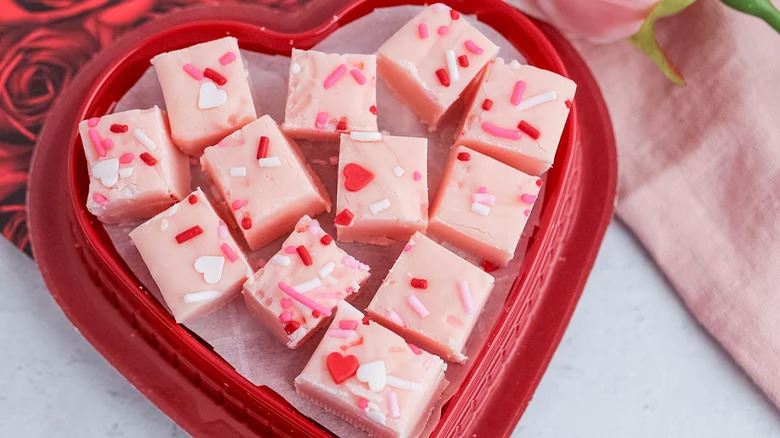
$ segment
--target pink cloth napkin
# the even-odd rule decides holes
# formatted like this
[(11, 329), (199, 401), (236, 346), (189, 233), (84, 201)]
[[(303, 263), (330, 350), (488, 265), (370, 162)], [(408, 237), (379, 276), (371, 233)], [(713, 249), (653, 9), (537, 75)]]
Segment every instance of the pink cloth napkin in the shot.
[(658, 39), (689, 81), (686, 88), (677, 88), (654, 67), (648, 58), (625, 41), (601, 45), (579, 42), (575, 43), (597, 77), (610, 111), (618, 144), (620, 181), (617, 213), (644, 244), (692, 312), (774, 402), (780, 407), (780, 36), (761, 21), (725, 8), (719, 2), (699, 1), (679, 15), (657, 22)]

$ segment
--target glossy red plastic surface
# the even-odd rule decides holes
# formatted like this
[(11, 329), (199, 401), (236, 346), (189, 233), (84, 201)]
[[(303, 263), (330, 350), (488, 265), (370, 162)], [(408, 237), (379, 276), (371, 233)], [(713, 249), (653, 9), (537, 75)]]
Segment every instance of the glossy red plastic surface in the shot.
[[(32, 166), (29, 196), (30, 229), (35, 256), (52, 295), (76, 327), (124, 376), (175, 421), (194, 436), (227, 437), (261, 436), (310, 437), (331, 436), (267, 387), (255, 387), (183, 327), (176, 324), (164, 308), (141, 287), (132, 273), (117, 255), (101, 225), (83, 209), (87, 192), (87, 172), (76, 125), (83, 118), (105, 114), (146, 69), (152, 55), (230, 34), (238, 38), (243, 49), (288, 55), (292, 47), (309, 48), (340, 26), (383, 6), (424, 3), (420, 0), (360, 0), (352, 2), (317, 0), (292, 15), (248, 5), (198, 7), (155, 20), (128, 34), (99, 55), (80, 74), (58, 101), (41, 135)], [(447, 403), (433, 437), (508, 436), (524, 410), (565, 329), (586, 280), (612, 212), (616, 182), (616, 157), (611, 125), (597, 85), (574, 49), (551, 27), (536, 24), (498, 0), (444, 2), (465, 13), (472, 14), (497, 29), (523, 53), (531, 64), (567, 75), (579, 83), (576, 100), (553, 167), (549, 173), (540, 224), (534, 232), (526, 257), (501, 315), (458, 393)]]

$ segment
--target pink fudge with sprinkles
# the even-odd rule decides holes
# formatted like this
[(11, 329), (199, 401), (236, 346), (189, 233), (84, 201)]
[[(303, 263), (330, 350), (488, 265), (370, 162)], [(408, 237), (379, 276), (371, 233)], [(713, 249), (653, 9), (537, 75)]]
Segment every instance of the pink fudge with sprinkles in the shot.
[(90, 180), (87, 209), (103, 223), (112, 224), (128, 221), (147, 219), (172, 205), (189, 193), (190, 171), (188, 158), (175, 147), (170, 138), (166, 113), (155, 107), (144, 110), (131, 110), (88, 119), (81, 122), (79, 128), (90, 175)]
[(504, 266), (513, 258), (516, 247), (539, 192), (542, 182), (538, 177), (526, 174), (494, 159), (463, 146), (454, 147), (430, 212), (428, 234), (462, 249), (491, 263)]
[(298, 347), (314, 333), (330, 318), (333, 309), (340, 300), (352, 300), (369, 276), (369, 267), (348, 254), (337, 246), (331, 237), (320, 228), (318, 221), (304, 215), (280, 249), (254, 276), (244, 287), (243, 293), (247, 306), (260, 321), (289, 348), (294, 349)]
[(201, 190), (197, 189), (183, 200), (139, 226), (129, 234), (160, 290), (166, 303), (178, 323), (186, 323), (213, 311), (229, 301), (240, 291), (247, 278), (251, 279), (252, 271), (241, 251)]
[(364, 319), (364, 315), (348, 303), (341, 301), (329, 329), (300, 375), (295, 378), (295, 386), (298, 393), (318, 406), (376, 437), (387, 438), (414, 437), (419, 436), (430, 416), (431, 411), (447, 384), (444, 375), (448, 365), (439, 358), (405, 342), (402, 338), (378, 324)]
[(464, 363), (467, 358), (463, 353), (463, 349), (493, 287), (495, 281), (492, 276), (420, 233), (416, 233), (409, 241), (393, 266), (366, 310), (372, 319), (391, 329), (409, 341), (431, 352), (455, 362)]
[(540, 175), (548, 170), (552, 164), (570, 109), (577, 85), (567, 78), (552, 72), (527, 65), (522, 65), (515, 61), (505, 64), (503, 59), (498, 58), (488, 66), (484, 79), (480, 83), (464, 118), (456, 144), (462, 144), (532, 175)]
[(202, 167), (215, 183), (250, 248), (258, 249), (292, 230), (298, 220), (305, 214), (313, 216), (331, 209), (329, 197), (323, 185), (306, 163), (298, 146), (284, 135), (270, 116), (265, 115), (222, 140), (219, 144), (207, 148), (201, 158)]
[(292, 54), (284, 123), (283, 130), (290, 135), (297, 138), (336, 140), (341, 132), (362, 131), (377, 132), (376, 99), (376, 55), (342, 54), (327, 54), (319, 51), (293, 49)]
[(481, 75), (485, 66), (497, 53), (499, 48), (467, 21), (461, 14), (445, 5), (437, 3), (429, 6), (407, 23), (378, 49), (377, 58), (379, 73), (390, 87), (423, 121), (433, 129), (445, 113), (461, 95), (468, 95), (473, 87), (473, 81)]
[(354, 241), (385, 245), (398, 241), (404, 241), (416, 231), (426, 230), (428, 219), (427, 159), (427, 139), (423, 138), (393, 136), (376, 133), (353, 133), (341, 135), (339, 165), (336, 226), (339, 240), (347, 242)]
[(231, 36), (199, 44), (187, 48), (157, 55), (151, 60), (161, 86), (167, 110), (169, 114), (173, 140), (177, 146), (190, 155), (199, 156), (205, 147), (215, 144), (222, 138), (246, 124), (256, 119), (256, 112), (248, 81), (248, 74), (243, 64), (236, 39)]

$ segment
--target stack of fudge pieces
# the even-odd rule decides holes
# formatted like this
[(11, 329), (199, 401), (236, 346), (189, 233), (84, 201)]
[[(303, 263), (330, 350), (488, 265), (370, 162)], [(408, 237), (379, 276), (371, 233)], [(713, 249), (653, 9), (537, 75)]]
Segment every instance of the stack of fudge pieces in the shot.
[[(281, 127), (267, 115), (258, 118), (236, 39), (229, 37), (158, 55), (152, 59), (167, 107), (127, 111), (84, 120), (79, 126), (91, 178), (86, 208), (104, 224), (147, 220), (129, 233), (177, 322), (186, 323), (218, 308), (241, 292), (251, 313), (290, 349), (295, 349), (329, 322), (324, 338), (295, 382), (298, 392), (323, 408), (376, 436), (415, 436), (421, 430), (445, 383), (446, 362), (465, 363), (465, 345), (494, 286), (493, 276), (439, 244), (443, 242), (493, 266), (505, 266), (511, 259), (543, 181), (538, 177), (551, 167), (576, 87), (571, 80), (551, 72), (496, 57), (499, 49), (456, 11), (439, 3), (427, 7), (369, 56), (292, 50), (285, 118)], [(376, 74), (433, 130), (455, 102), (462, 98), (466, 108), (437, 194), (428, 205), (427, 139), (388, 135), (377, 131)], [(404, 248), (363, 314), (349, 304), (369, 276), (369, 267), (338, 247), (336, 241), (383, 245), (404, 241)], [(331, 198), (292, 138), (340, 141), (335, 217), (336, 240), (324, 231), (314, 217), (332, 209)], [(284, 235), (289, 235), (263, 268), (254, 273), (243, 252), (260, 249)], [(200, 188), (190, 191), (190, 157), (196, 157), (211, 181), (211, 200)]]

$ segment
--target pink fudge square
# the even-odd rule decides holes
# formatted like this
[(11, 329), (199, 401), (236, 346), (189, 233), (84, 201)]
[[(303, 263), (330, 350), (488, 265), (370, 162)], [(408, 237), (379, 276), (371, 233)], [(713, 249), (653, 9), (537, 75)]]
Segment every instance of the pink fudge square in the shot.
[(431, 210), (428, 230), (429, 234), (497, 265), (504, 266), (511, 260), (541, 186), (541, 180), (537, 177), (526, 174), (487, 156), (459, 145), (452, 152)]
[(337, 302), (344, 299), (351, 300), (369, 276), (369, 267), (359, 262), (337, 246), (331, 237), (322, 230), (316, 220), (304, 215), (296, 225), (294, 230), (284, 242), (282, 247), (244, 287), (244, 297), (248, 307), (268, 329), (291, 349), (297, 348), (319, 329), (329, 318)]
[(532, 175), (540, 175), (549, 169), (553, 161), (576, 89), (576, 83), (555, 73), (515, 62), (507, 64), (499, 57), (488, 66), (484, 79), (480, 83), (463, 121), (456, 144), (462, 144)]
[(185, 323), (204, 315), (222, 306), (237, 294), (246, 280), (252, 276), (251, 269), (239, 248), (201, 190), (197, 189), (185, 199), (139, 226), (129, 234), (160, 290), (166, 303), (178, 323)]
[[(398, 241), (404, 241), (416, 231), (426, 230), (428, 219), (427, 161), (427, 139), (423, 138), (393, 136), (378, 134), (352, 133), (341, 135), (339, 162), (337, 211), (341, 213), (336, 222), (339, 240), (346, 242), (354, 241), (385, 245)], [(349, 221), (344, 221), (345, 209), (355, 217)]]
[(372, 436), (394, 438), (419, 436), (430, 416), (431, 410), (447, 383), (443, 376), (447, 366), (441, 359), (406, 343), (402, 338), (374, 322), (363, 323), (363, 314), (346, 302), (341, 301), (331, 326), (302, 372), (294, 381), (297, 392), (325, 410), (366, 431)]
[(149, 218), (170, 206), (189, 192), (190, 170), (188, 158), (177, 149), (171, 142), (166, 114), (156, 106), (146, 110), (131, 110), (82, 121), (79, 125), (80, 134), (89, 168), (90, 182), (87, 209), (101, 221), (110, 224)]
[(468, 338), (494, 285), (493, 277), (420, 233), (415, 233), (397, 260), (366, 310), (371, 317), (410, 341), (426, 350), (455, 362), (464, 363), (467, 358), (462, 352)]
[(437, 3), (428, 7), (406, 24), (377, 50), (378, 71), (388, 85), (420, 118), (433, 129), (445, 113), (460, 96), (469, 94), (470, 84), (479, 76), (490, 59), (496, 55), (499, 48), (475, 28), (459, 13), (442, 4)]
[(290, 74), (283, 130), (293, 137), (332, 140), (337, 140), (340, 132), (361, 131), (377, 132), (376, 101), (376, 55), (340, 54), (328, 54), (311, 50), (292, 50)]
[(251, 249), (258, 249), (293, 229), (300, 217), (305, 214), (314, 216), (331, 208), (329, 197), (323, 185), (306, 163), (297, 145), (283, 134), (270, 116), (265, 115), (230, 135), (215, 146), (206, 148), (201, 159), (202, 167), (215, 183)]
[(243, 64), (236, 39), (231, 36), (199, 44), (183, 49), (157, 55), (151, 60), (161, 86), (172, 129), (172, 138), (176, 145), (189, 155), (199, 156), (205, 147), (214, 144), (222, 138), (244, 125), (256, 119), (256, 113), (248, 81), (248, 74)]

